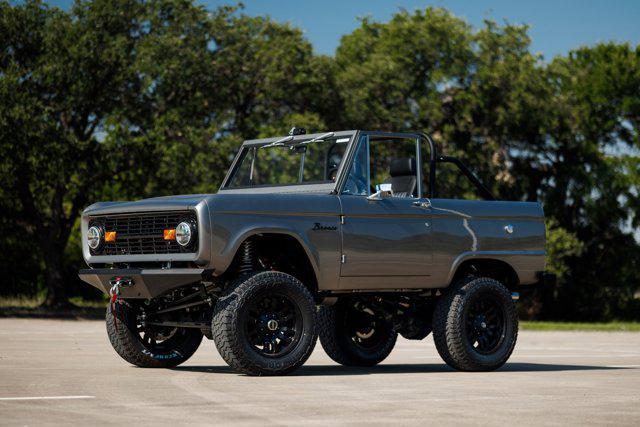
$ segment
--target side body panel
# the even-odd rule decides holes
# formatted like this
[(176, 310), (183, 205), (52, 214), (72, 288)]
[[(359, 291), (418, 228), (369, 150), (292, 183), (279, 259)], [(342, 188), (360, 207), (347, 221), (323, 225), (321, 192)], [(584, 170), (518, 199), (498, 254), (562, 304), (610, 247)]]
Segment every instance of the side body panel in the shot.
[(390, 199), (379, 201), (368, 201), (364, 198), (355, 196), (345, 196), (341, 198), (345, 223), (342, 227), (343, 250), (347, 262), (341, 266), (340, 290), (382, 290), (428, 288), (441, 288), (449, 285), (458, 267), (468, 259), (491, 259), (505, 262), (515, 269), (521, 284), (535, 283), (538, 279), (536, 274), (545, 268), (545, 228), (542, 208), (538, 203), (433, 199), (429, 208), (423, 208), (412, 205), (416, 199)]
[(427, 287), (432, 268), (431, 228), (429, 222), (428, 212), (419, 205), (419, 199), (409, 198), (390, 198), (374, 201), (362, 196), (345, 195), (340, 197), (345, 222), (341, 227), (345, 260), (341, 267), (340, 289), (421, 288)]
[(543, 270), (545, 265), (545, 232), (544, 215), (540, 204), (525, 202), (479, 201), (439, 199), (432, 199), (431, 217), (434, 241), (432, 283), (436, 287), (448, 286), (458, 266), (465, 261), (471, 259), (494, 259), (503, 261), (512, 266), (516, 272), (522, 285), (537, 282), (536, 273)]
[(262, 233), (277, 233), (289, 235), (296, 239), (304, 249), (314, 269), (320, 290), (338, 290), (341, 249), (340, 232), (340, 212), (338, 196), (328, 194), (266, 194), (228, 193), (222, 191), (209, 200), (213, 214), (212, 241), (212, 255), (211, 264), (214, 268), (214, 275), (222, 274), (232, 262), (236, 252), (244, 240), (250, 236)]
[[(220, 275), (229, 267), (241, 243), (250, 236), (262, 233), (280, 233), (294, 237), (304, 249), (315, 271), (320, 291), (385, 290), (447, 287), (460, 264), (470, 259), (495, 259), (507, 262), (516, 272), (521, 284), (535, 283), (545, 264), (545, 229), (542, 208), (538, 203), (433, 199), (428, 209), (412, 206), (413, 199), (370, 202), (363, 198), (348, 198), (329, 194), (229, 193), (223, 191), (214, 195), (150, 199), (138, 202), (97, 204), (87, 208), (82, 219), (83, 242), (90, 216), (118, 213), (192, 209), (197, 213), (201, 230), (199, 252), (192, 254), (114, 256), (91, 256), (83, 243), (83, 250), (87, 264), (142, 261), (191, 260), (203, 268), (213, 269), (213, 275)], [(345, 213), (345, 224), (341, 224), (340, 216)], [(341, 256), (344, 252), (346, 264), (341, 264)], [(509, 234), (505, 227), (513, 230)]]

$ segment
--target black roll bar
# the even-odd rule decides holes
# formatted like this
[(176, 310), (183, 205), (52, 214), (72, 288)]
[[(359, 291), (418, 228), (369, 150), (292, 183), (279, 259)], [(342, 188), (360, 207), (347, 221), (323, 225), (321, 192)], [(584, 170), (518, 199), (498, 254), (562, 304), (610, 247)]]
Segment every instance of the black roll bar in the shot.
[(466, 177), (474, 184), (481, 195), (485, 200), (493, 201), (496, 200), (495, 198), (488, 188), (477, 178), (475, 174), (468, 169), (460, 160), (454, 157), (448, 156), (440, 156), (437, 158), (437, 162), (442, 163), (451, 163), (455, 164)]
[(483, 199), (491, 201), (497, 200), (495, 198), (489, 189), (457, 158), (449, 156), (438, 156), (436, 144), (428, 134), (423, 132), (419, 135), (426, 140), (430, 147), (430, 160), (429, 183), (429, 198), (436, 198), (437, 193), (436, 182), (436, 171), (437, 163), (454, 163), (461, 171), (476, 187)]

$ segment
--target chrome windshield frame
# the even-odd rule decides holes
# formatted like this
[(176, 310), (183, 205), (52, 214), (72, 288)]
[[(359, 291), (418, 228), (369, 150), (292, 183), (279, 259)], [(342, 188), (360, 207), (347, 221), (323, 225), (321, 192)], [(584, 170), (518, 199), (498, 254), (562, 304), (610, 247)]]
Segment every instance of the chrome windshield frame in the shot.
[(335, 182), (317, 182), (261, 185), (242, 187), (230, 187), (229, 185), (241, 164), (247, 150), (258, 147), (276, 146), (271, 144), (282, 142), (285, 137), (277, 137), (244, 141), (240, 149), (236, 155), (218, 191), (230, 191), (274, 188), (283, 187), (301, 187), (306, 188), (311, 186), (318, 187), (330, 187), (334, 192), (337, 185), (343, 172), (347, 156), (353, 143), (354, 139), (358, 132), (354, 130), (349, 131), (325, 132), (310, 134), (296, 135), (291, 138), (287, 138), (286, 145), (294, 146), (312, 141), (317, 142), (325, 138), (337, 139), (350, 138), (346, 143), (345, 153), (338, 169)]

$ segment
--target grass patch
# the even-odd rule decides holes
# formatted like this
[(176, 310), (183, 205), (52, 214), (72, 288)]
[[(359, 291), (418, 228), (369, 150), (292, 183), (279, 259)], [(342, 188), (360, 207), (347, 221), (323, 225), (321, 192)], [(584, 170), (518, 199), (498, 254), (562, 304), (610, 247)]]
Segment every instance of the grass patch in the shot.
[(619, 321), (602, 323), (598, 322), (591, 323), (581, 322), (558, 322), (536, 321), (521, 321), (520, 324), (521, 329), (525, 330), (548, 331), (597, 331), (620, 332), (640, 332), (640, 322), (617, 322)]
[(0, 308), (14, 308), (18, 307), (25, 308), (35, 308), (42, 304), (43, 301), (44, 300), (36, 297), (29, 297), (18, 296), (14, 297), (0, 297)]
[(70, 299), (71, 307), (53, 309), (41, 307), (44, 297), (19, 297), (0, 297), (0, 317), (35, 318), (81, 319), (99, 319), (104, 318), (105, 308), (107, 304), (106, 297), (103, 301), (85, 300), (80, 297), (74, 297)]
[(86, 300), (81, 297), (74, 297), (70, 298), (70, 302), (76, 306), (82, 308), (86, 308), (105, 309), (108, 301), (108, 299), (105, 295), (102, 300)]
[[(0, 297), (0, 308), (11, 308), (32, 309), (39, 308), (44, 301), (44, 297), (31, 297), (17, 296), (15, 297)], [(108, 300), (105, 296), (103, 300), (86, 300), (81, 297), (72, 297), (68, 300), (76, 307), (81, 308), (88, 308), (92, 309), (97, 308), (105, 308)]]

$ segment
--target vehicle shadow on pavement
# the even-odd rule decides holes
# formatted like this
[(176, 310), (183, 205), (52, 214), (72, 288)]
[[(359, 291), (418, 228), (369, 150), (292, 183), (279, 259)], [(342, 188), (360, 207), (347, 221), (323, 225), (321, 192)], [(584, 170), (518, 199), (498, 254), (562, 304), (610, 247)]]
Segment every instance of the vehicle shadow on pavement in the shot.
[[(372, 367), (348, 367), (337, 365), (312, 365), (304, 366), (291, 374), (291, 376), (328, 376), (351, 375), (389, 374), (408, 373), (425, 373), (456, 372), (453, 368), (443, 364), (384, 364)], [(547, 372), (593, 370), (609, 370), (626, 369), (622, 367), (579, 365), (525, 363), (524, 363), (515, 362), (507, 364), (498, 370), (498, 372)], [(177, 371), (228, 374), (237, 374), (234, 370), (227, 366), (180, 366), (171, 369)]]

